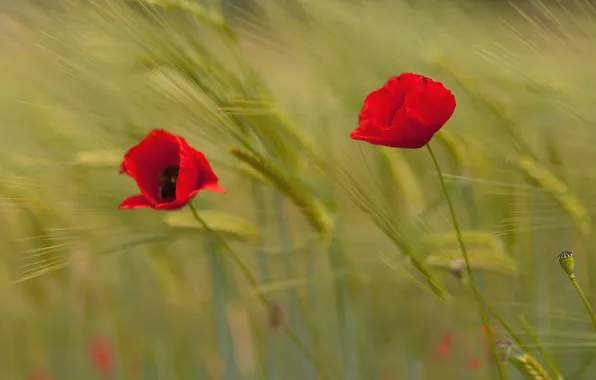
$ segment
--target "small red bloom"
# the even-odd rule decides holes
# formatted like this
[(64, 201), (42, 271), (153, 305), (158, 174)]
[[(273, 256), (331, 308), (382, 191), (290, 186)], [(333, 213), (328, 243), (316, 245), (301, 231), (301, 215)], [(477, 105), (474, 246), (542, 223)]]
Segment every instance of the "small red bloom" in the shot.
[(443, 360), (448, 358), (451, 354), (452, 345), (453, 339), (453, 332), (447, 332), (443, 335), (442, 339), (435, 349), (435, 360)]
[(90, 353), (93, 363), (99, 372), (105, 375), (112, 373), (115, 367), (115, 363), (113, 353), (109, 343), (101, 339), (95, 339), (90, 342)]
[(477, 357), (473, 357), (469, 359), (468, 365), (469, 369), (473, 370), (477, 370), (480, 366), (480, 361)]
[(218, 179), (204, 155), (190, 146), (184, 138), (169, 133), (163, 130), (154, 130), (137, 145), (131, 148), (126, 154), (121, 166), (121, 172), (134, 178), (142, 194), (129, 197), (120, 204), (119, 209), (153, 208), (159, 210), (173, 210), (181, 208), (190, 202), (199, 191), (206, 190), (217, 192), (226, 192), (218, 183)]
[(31, 375), (27, 378), (30, 380), (51, 380), (53, 379), (50, 373), (49, 372), (41, 371), (39, 372), (37, 372), (30, 374)]
[(454, 112), (456, 104), (454, 95), (440, 83), (421, 75), (410, 73), (404, 73), (397, 77), (391, 77), (385, 86), (370, 93), (365, 100), (359, 118), (359, 126), (350, 135), (351, 139), (366, 141), (373, 144), (393, 147), (415, 149), (420, 148), (427, 144), (433, 136), (450, 118)]

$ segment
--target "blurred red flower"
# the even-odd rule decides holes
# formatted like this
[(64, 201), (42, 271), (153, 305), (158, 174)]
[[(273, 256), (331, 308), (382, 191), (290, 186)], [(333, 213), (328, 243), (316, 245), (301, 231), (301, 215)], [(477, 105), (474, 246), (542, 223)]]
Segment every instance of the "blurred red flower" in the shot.
[(154, 130), (137, 145), (131, 148), (126, 154), (121, 166), (121, 172), (134, 178), (142, 194), (129, 197), (120, 204), (119, 209), (153, 208), (159, 210), (173, 210), (181, 208), (190, 202), (199, 191), (206, 190), (217, 192), (226, 192), (218, 183), (218, 179), (204, 155), (190, 146), (184, 138), (169, 133), (163, 130)]
[[(448, 331), (443, 334), (441, 339), (435, 347), (434, 350), (434, 358), (435, 362), (439, 362), (445, 360), (447, 360), (451, 358), (452, 351), (454, 347), (454, 332)], [(483, 366), (484, 361), (482, 357), (477, 354), (470, 356), (467, 360), (467, 368), (470, 370), (476, 370)], [(486, 329), (482, 325), (480, 329), (483, 334), (486, 334)], [(488, 344), (487, 340), (483, 338), (483, 344)], [(491, 325), (491, 327), (494, 332), (494, 326)]]
[(35, 372), (29, 375), (28, 379), (31, 380), (52, 380), (53, 378), (49, 372), (45, 371), (38, 371), (40, 372)]
[[(488, 332), (485, 326), (481, 324), (480, 329), (483, 335), (482, 338), (482, 343), (484, 346), (484, 353), (483, 351), (484, 356), (473, 356), (469, 358), (468, 363), (468, 368), (472, 370), (476, 370), (482, 366), (483, 361), (482, 357), (486, 358), (490, 353), (490, 349), (489, 344), (491, 344), (488, 338)], [(492, 323), (489, 325), (493, 336), (497, 333), (495, 327)]]
[(471, 357), (469, 360), (468, 365), (469, 369), (473, 370), (477, 370), (480, 366), (480, 360), (476, 357)]
[(97, 370), (101, 373), (105, 375), (111, 374), (114, 370), (115, 366), (115, 362), (113, 352), (111, 347), (109, 343), (101, 338), (96, 338), (90, 341), (90, 355), (93, 363)]
[(427, 144), (433, 136), (450, 118), (454, 112), (456, 104), (454, 95), (440, 83), (421, 75), (410, 73), (403, 73), (399, 76), (390, 78), (384, 87), (370, 93), (366, 98), (359, 117), (359, 126), (349, 135), (352, 139), (365, 141), (373, 144), (391, 147), (415, 149), (420, 148)]
[(434, 356), (435, 354), (435, 360), (442, 360), (446, 359), (451, 355), (451, 351), (453, 339), (453, 333), (449, 331), (443, 335), (441, 340), (435, 349)]

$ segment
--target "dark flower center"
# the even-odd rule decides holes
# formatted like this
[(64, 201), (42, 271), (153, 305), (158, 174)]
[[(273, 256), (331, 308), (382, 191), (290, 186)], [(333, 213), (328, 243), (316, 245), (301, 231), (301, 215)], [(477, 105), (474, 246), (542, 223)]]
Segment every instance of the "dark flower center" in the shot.
[(178, 177), (179, 171), (179, 166), (168, 166), (162, 170), (159, 174), (159, 179), (161, 184), (160, 191), (160, 197), (164, 199), (171, 198), (175, 198), (176, 188), (176, 182)]

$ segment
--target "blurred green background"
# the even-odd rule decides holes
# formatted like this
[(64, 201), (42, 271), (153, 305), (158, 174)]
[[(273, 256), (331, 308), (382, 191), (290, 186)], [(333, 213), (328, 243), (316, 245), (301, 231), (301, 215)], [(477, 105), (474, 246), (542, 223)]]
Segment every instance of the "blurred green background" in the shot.
[[(432, 162), (424, 150), (391, 150), (349, 140), (365, 95), (403, 71), (422, 73), (446, 84), (459, 102), (454, 116), (431, 143), (441, 162), (480, 288), (494, 309), (519, 336), (511, 355), (532, 354), (548, 371), (551, 358), (566, 379), (593, 379), (596, 366), (586, 366), (596, 351), (591, 319), (555, 257), (563, 250), (574, 251), (578, 280), (590, 301), (596, 293), (596, 265), (591, 219), (596, 202), (592, 164), (596, 159), (594, 42), (596, 6), (592, 1), (498, 1), (316, 0), (229, 2), (170, 0), (20, 1), (0, 5), (0, 49), (2, 137), (0, 169), (1, 225), (0, 379), (30, 379), (37, 372), (59, 379), (212, 379), (315, 380), (490, 379), (492, 374), (475, 300), (449, 269), (461, 256)], [(207, 155), (228, 194), (201, 193), (194, 203), (214, 231), (250, 269), (258, 284), (249, 281), (220, 242), (194, 222), (189, 212), (117, 211), (121, 199), (138, 192), (132, 179), (117, 174), (123, 154), (155, 127), (180, 135)], [(99, 337), (107, 343), (114, 369), (97, 368), (90, 343)], [(510, 379), (524, 378), (524, 373), (508, 365)], [(496, 337), (513, 338), (495, 321)], [(414, 267), (420, 262), (434, 277), (428, 279)], [(531, 331), (519, 321), (521, 315), (528, 321)]]

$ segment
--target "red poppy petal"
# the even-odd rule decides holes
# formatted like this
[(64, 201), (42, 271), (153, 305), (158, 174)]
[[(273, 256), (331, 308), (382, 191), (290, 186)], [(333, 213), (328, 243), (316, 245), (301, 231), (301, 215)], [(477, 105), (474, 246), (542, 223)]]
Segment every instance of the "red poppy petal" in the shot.
[(367, 141), (369, 142), (376, 137), (381, 136), (383, 131), (379, 128), (375, 127), (373, 124), (368, 121), (361, 121), (359, 127), (353, 130), (350, 135), (350, 139), (357, 140)]
[(218, 184), (212, 183), (206, 186), (203, 186), (199, 189), (195, 190), (190, 193), (184, 198), (176, 199), (171, 202), (160, 203), (152, 207), (158, 210), (177, 210), (185, 206), (190, 203), (199, 191), (204, 190), (208, 190), (214, 192), (220, 192), (225, 194), (226, 190)]
[(196, 194), (196, 191), (192, 193), (187, 197), (182, 199), (176, 199), (170, 202), (168, 202), (160, 203), (154, 206), (154, 209), (159, 210), (170, 211), (174, 211), (179, 209), (185, 206), (192, 201), (192, 200)]
[(403, 97), (399, 98), (394, 97), (393, 93), (387, 86), (370, 93), (366, 98), (359, 116), (359, 125), (367, 124), (376, 128), (382, 129), (389, 127), (393, 116), (396, 111), (403, 103)]
[(132, 209), (145, 208), (149, 208), (153, 207), (153, 204), (148, 201), (145, 197), (144, 195), (136, 195), (125, 199), (119, 206), (118, 208), (122, 210), (123, 209)]
[(179, 150), (179, 171), (176, 183), (176, 200), (179, 201), (185, 200), (188, 202), (191, 193), (199, 188), (200, 174), (200, 169), (196, 161), (195, 156), (197, 151), (190, 146), (184, 138), (178, 138)]
[(395, 146), (410, 149), (417, 149), (422, 147), (428, 143), (432, 138), (437, 129), (433, 128), (430, 128), (415, 117), (412, 114), (407, 107), (402, 107), (395, 115), (393, 122), (393, 127), (386, 132), (387, 138), (393, 140)]
[(390, 80), (387, 85), (395, 95), (397, 97), (404, 98), (406, 94), (413, 91), (420, 90), (425, 84), (430, 79), (424, 76), (418, 74), (410, 73), (402, 73), (397, 77), (393, 77), (397, 80)]
[(125, 156), (122, 166), (122, 171), (135, 179), (139, 188), (148, 201), (154, 204), (158, 204), (160, 183), (159, 180), (159, 172), (168, 166), (178, 166), (180, 161), (179, 152), (180, 149), (178, 137), (163, 130), (153, 130), (150, 134), (137, 145), (130, 149)]
[[(373, 144), (397, 148), (413, 149), (417, 149), (427, 144), (431, 139), (435, 133), (434, 129), (424, 129), (424, 126), (417, 120), (411, 117), (406, 111), (395, 114), (394, 125), (392, 128), (383, 131), (376, 135), (369, 134), (364, 136), (358, 136), (354, 139), (366, 141)], [(359, 132), (354, 130), (353, 134)]]
[(350, 134), (350, 138), (374, 143), (376, 138), (380, 137), (385, 129), (389, 128), (394, 114), (403, 102), (403, 98), (404, 92), (400, 89), (399, 77), (391, 77), (384, 87), (370, 93), (365, 100), (359, 116), (359, 126)]
[(417, 118), (423, 124), (438, 130), (449, 120), (455, 111), (456, 101), (454, 96), (451, 91), (445, 88), (442, 83), (433, 81), (429, 79), (420, 91), (415, 91), (408, 93), (405, 98), (404, 105), (409, 109), (412, 116)]
[(224, 193), (227, 191), (219, 185), (219, 179), (212, 169), (212, 168), (208, 161), (203, 153), (195, 151), (195, 158), (197, 165), (200, 169), (200, 181), (199, 190), (208, 190), (214, 192), (219, 192)]
[(207, 190), (219, 192), (226, 192), (218, 183), (219, 179), (215, 174), (204, 154), (189, 146), (185, 139), (180, 139), (180, 169), (176, 186), (176, 200), (180, 201), (184, 200), (189, 201), (199, 190)]
[(202, 185), (202, 189), (207, 190), (213, 192), (226, 193), (227, 191), (221, 186), (217, 183), (209, 183), (205, 185)]

